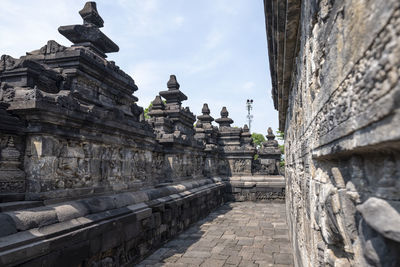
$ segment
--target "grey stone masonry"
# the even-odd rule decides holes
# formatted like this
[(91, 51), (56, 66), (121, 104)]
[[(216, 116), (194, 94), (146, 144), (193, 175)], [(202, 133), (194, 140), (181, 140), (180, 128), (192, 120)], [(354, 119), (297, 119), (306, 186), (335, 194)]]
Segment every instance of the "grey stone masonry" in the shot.
[[(221, 112), (220, 127), (213, 126), (208, 105), (204, 105), (195, 127), (196, 116), (181, 103), (187, 99), (175, 75), (171, 75), (167, 83), (167, 90), (163, 90), (155, 98), (146, 117), (143, 108), (137, 105), (138, 98), (134, 95), (138, 88), (133, 78), (124, 72), (112, 61), (107, 60), (106, 54), (119, 51), (118, 46), (99, 29), (105, 25), (94, 2), (87, 2), (79, 13), (83, 20), (83, 24), (62, 26), (57, 30), (74, 44), (68, 47), (51, 40), (42, 47), (19, 58), (3, 55), (0, 63), (0, 266), (128, 266), (138, 262), (151, 252), (230, 199), (247, 200), (281, 199), (285, 180), (280, 176), (263, 178), (253, 177), (253, 159), (256, 152), (247, 127), (242, 128), (232, 127), (226, 108)], [(247, 194), (248, 182), (252, 185), (251, 194)], [(241, 175), (247, 175), (238, 180), (234, 180)], [(280, 191), (275, 187), (279, 183)]]
[(275, 137), (271, 128), (269, 127), (267, 131), (269, 133), (266, 135), (267, 139), (263, 144), (261, 148), (257, 150), (258, 159), (253, 162), (253, 173), (261, 174), (266, 175), (275, 175), (279, 174), (279, 170), (281, 157), (281, 151), (279, 147), (278, 142)]
[(294, 254), (295, 266), (400, 266), (400, 111), (400, 0), (376, 1), (353, 0), (341, 1), (306, 1), (294, 0), (282, 1), (264, 0), (273, 97), (275, 107), (279, 112), (280, 130), (285, 132), (285, 163), (286, 197), (289, 231)]
[(223, 107), (221, 111), (221, 118), (216, 119), (216, 121), (219, 125), (219, 131), (218, 140), (220, 147), (221, 154), (224, 156), (223, 161), (220, 161), (219, 166), (220, 170), (220, 174), (229, 176), (233, 175), (252, 174), (252, 164), (255, 153), (255, 147), (250, 145), (251, 141), (245, 138), (246, 135), (242, 136), (243, 130), (242, 128), (235, 127), (231, 127), (233, 120), (228, 117), (229, 113), (226, 107)]
[(115, 52), (119, 52), (119, 47), (110, 39), (99, 30), (99, 28), (103, 27), (104, 22), (98, 13), (97, 8), (95, 2), (87, 2), (84, 7), (79, 13), (83, 19), (83, 25), (75, 25), (63, 26), (59, 27), (58, 31), (74, 44), (74, 46), (80, 46), (85, 47), (98, 54), (103, 57), (106, 57), (105, 53)]
[[(0, 182), (0, 203), (3, 202), (23, 200), (25, 198), (24, 194), (26, 189), (25, 174), (23, 170), (24, 139), (25, 132), (25, 128), (21, 120), (6, 111), (9, 105), (5, 103), (0, 103)], [(0, 95), (2, 91), (0, 88)]]
[(172, 241), (168, 242), (140, 263), (137, 267), (169, 266), (173, 267), (186, 266), (232, 267), (237, 266), (241, 267), (288, 266), (293, 266), (293, 258), (288, 233), (284, 204), (274, 203), (269, 205), (251, 202), (241, 202), (239, 203), (228, 203), (218, 209), (205, 218), (195, 224)]

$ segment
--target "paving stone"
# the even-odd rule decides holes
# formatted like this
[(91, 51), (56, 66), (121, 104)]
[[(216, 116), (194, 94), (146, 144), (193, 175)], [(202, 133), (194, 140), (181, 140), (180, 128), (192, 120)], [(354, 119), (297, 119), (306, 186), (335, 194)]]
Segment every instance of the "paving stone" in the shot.
[(288, 264), (293, 264), (293, 259), (292, 254), (284, 253), (274, 253), (273, 256), (275, 265), (276, 264), (285, 264), (290, 265)]
[(270, 254), (264, 253), (255, 253), (252, 258), (253, 260), (258, 261), (266, 261), (270, 262), (270, 263), (274, 261), (273, 258), (274, 257)]
[(254, 238), (247, 237), (245, 238), (239, 238), (238, 245), (253, 245), (254, 239)]
[(284, 213), (279, 212), (285, 209), (283, 204), (267, 203), (237, 202), (227, 204), (186, 231), (180, 234), (178, 238), (169, 242), (146, 259), (149, 266), (221, 266), (232, 267), (244, 266), (248, 267), (255, 266), (293, 266), (293, 259), (287, 233), (288, 232)]
[(183, 257), (196, 258), (207, 258), (211, 256), (211, 253), (210, 252), (198, 251), (189, 251), (185, 253), (184, 252)]
[(238, 256), (230, 256), (226, 261), (227, 264), (229, 264), (237, 266), (239, 265), (242, 259), (242, 257)]
[(257, 265), (254, 261), (248, 260), (242, 260), (242, 261), (239, 265), (239, 267), (258, 267), (258, 263)]
[(289, 237), (286, 235), (274, 235), (272, 238), (277, 241), (287, 241), (287, 242), (289, 241)]
[(212, 259), (210, 258), (203, 262), (200, 266), (203, 267), (220, 267), (224, 265), (225, 261), (226, 260)]
[(216, 259), (225, 260), (229, 258), (229, 256), (227, 255), (217, 254), (213, 254), (212, 253), (211, 258)]
[(180, 263), (189, 264), (196, 266), (200, 266), (200, 263), (201, 265), (204, 261), (204, 258), (187, 257), (183, 257), (179, 259), (176, 263)]

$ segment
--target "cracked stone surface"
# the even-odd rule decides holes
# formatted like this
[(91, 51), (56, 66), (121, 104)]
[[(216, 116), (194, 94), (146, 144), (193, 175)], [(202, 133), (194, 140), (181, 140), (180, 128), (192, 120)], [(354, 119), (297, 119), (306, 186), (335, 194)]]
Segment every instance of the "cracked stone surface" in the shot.
[(212, 213), (204, 219), (198, 222), (175, 239), (167, 243), (144, 260), (137, 266), (148, 266), (208, 266), (212, 267), (223, 266), (293, 266), (292, 253), (288, 237), (288, 231), (284, 203), (235, 202), (226, 204)]

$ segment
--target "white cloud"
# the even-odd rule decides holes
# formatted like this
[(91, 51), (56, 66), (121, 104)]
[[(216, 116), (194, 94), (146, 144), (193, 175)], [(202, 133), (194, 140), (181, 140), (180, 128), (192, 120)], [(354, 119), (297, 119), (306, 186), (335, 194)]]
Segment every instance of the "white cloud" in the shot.
[(228, 49), (224, 51), (217, 51), (216, 53), (210, 54), (205, 53), (201, 52), (190, 61), (186, 66), (186, 71), (191, 74), (213, 71), (215, 69), (220, 65), (224, 63), (230, 59), (231, 57), (231, 53)]
[(251, 81), (248, 81), (244, 83), (242, 87), (242, 88), (248, 92), (250, 91), (254, 91), (252, 90), (255, 89), (255, 83)]
[(185, 20), (186, 19), (182, 16), (176, 16), (174, 19), (174, 23), (178, 26), (182, 26)]
[[(120, 46), (120, 53), (109, 54), (109, 59), (114, 61), (125, 71), (133, 77), (139, 89), (135, 94), (139, 99), (139, 105), (146, 107), (160, 91), (167, 89), (166, 84), (171, 73), (177, 74), (183, 92), (188, 96), (189, 100), (184, 102), (198, 116), (201, 112), (202, 103), (207, 102), (214, 118), (218, 118), (222, 106), (227, 106), (231, 118), (235, 121), (235, 125), (242, 126), (246, 121), (245, 101), (248, 97), (255, 99), (253, 130), (265, 133), (268, 125), (277, 128), (277, 116), (270, 99), (270, 89), (265, 80), (268, 74), (266, 56), (266, 46), (256, 51), (260, 47), (247, 45), (243, 40), (249, 40), (253, 43), (265, 42), (265, 28), (262, 15), (262, 3), (258, 3), (259, 7), (254, 8), (253, 1), (233, 0), (206, 0), (202, 1), (166, 0), (97, 0), (98, 9), (105, 22), (105, 27), (101, 30)], [(58, 33), (57, 28), (62, 25), (81, 24), (82, 20), (77, 12), (85, 5), (83, 0), (60, 0), (51, 2), (51, 7), (48, 0), (0, 0), (0, 9), (8, 13), (0, 18), (0, 54), (6, 53), (16, 57), (45, 45), (47, 41), (52, 39), (64, 45), (70, 45), (69, 41)], [(248, 35), (250, 26), (246, 23), (260, 16), (260, 37)]]
[(206, 38), (205, 46), (207, 49), (211, 49), (215, 48), (222, 43), (224, 34), (219, 31), (215, 30), (213, 30)]
[(125, 20), (124, 28), (126, 29), (126, 33), (131, 37), (153, 37), (158, 36), (160, 39), (164, 33), (165, 34), (176, 30), (178, 26), (182, 26), (185, 20), (183, 16), (175, 14), (173, 10), (165, 10), (165, 2), (158, 0), (118, 0), (117, 3), (120, 7), (122, 11), (121, 17), (122, 15)]
[(145, 107), (152, 101), (159, 91), (166, 89), (159, 86), (166, 84), (168, 77), (165, 73), (166, 71), (165, 64), (161, 62), (153, 61), (144, 61), (140, 63), (135, 65), (129, 73), (134, 79), (136, 84), (140, 89), (134, 94), (139, 98), (139, 104)]
[(15, 1), (7, 0), (2, 0), (0, 3), (0, 9), (8, 11), (6, 15), (0, 17), (0, 48), (1, 54), (9, 54), (15, 57), (18, 57), (25, 54), (25, 52), (34, 50), (39, 48), (46, 44), (47, 40), (53, 39), (62, 44), (67, 45), (71, 43), (68, 40), (59, 34), (57, 30), (58, 26), (82, 22), (78, 12), (76, 11), (83, 7), (76, 0), (69, 4), (67, 2), (57, 1), (51, 4), (51, 8), (43, 8), (48, 5), (47, 1), (35, 1), (35, 5), (30, 5), (29, 2), (24, 4), (21, 3), (17, 5)]

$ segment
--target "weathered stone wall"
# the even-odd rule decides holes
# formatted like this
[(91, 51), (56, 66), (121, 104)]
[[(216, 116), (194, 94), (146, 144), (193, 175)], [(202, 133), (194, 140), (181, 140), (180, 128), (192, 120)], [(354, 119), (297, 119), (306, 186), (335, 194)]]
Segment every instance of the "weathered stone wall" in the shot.
[[(218, 127), (211, 125), (213, 119), (206, 103), (195, 126), (196, 116), (181, 103), (188, 98), (181, 90), (175, 75), (171, 75), (167, 84), (168, 90), (161, 91), (156, 97), (146, 119), (143, 108), (136, 105), (137, 97), (133, 94), (138, 89), (133, 79), (105, 57), (107, 53), (118, 51), (118, 46), (102, 33), (103, 22), (94, 2), (88, 2), (80, 12), (84, 24), (60, 26), (58, 31), (74, 44), (68, 48), (53, 41), (17, 59), (3, 54), (0, 64), (0, 266), (126, 266), (131, 265), (228, 200), (280, 199), (284, 196), (283, 179), (275, 170), (281, 156), (275, 140), (268, 140), (259, 154), (262, 160), (256, 165), (254, 159), (255, 149), (247, 125), (242, 128), (231, 127), (232, 121), (226, 108), (222, 109)], [(262, 175), (274, 175), (266, 179)]]
[(266, 202), (276, 202), (285, 201), (285, 180), (283, 176), (277, 175), (254, 175), (252, 176), (237, 176), (231, 177), (224, 179), (226, 186), (225, 194), (227, 199), (231, 201), (243, 201)]
[(88, 198), (25, 210), (4, 212), (0, 214), (0, 218), (2, 222), (0, 242), (0, 266), (123, 266), (140, 261), (150, 252), (185, 229), (191, 224), (206, 216), (210, 211), (221, 205), (224, 201), (223, 197), (224, 184), (217, 180), (204, 179), (165, 187), (161, 189), (152, 189), (105, 196)]
[[(288, 1), (284, 4), (266, 1), (267, 26), (273, 79), (275, 103), (280, 112), (281, 129), (285, 131), (285, 167), (288, 219), (296, 266), (398, 266), (400, 262), (400, 156), (399, 152), (400, 128), (400, 2), (396, 0), (382, 1), (322, 1)], [(294, 53), (296, 58), (286, 57)]]
[(24, 128), (20, 120), (6, 111), (8, 105), (4, 103), (0, 103), (0, 160), (0, 202), (16, 201), (25, 199), (26, 183), (26, 177), (23, 164), (23, 159), (25, 143)]

